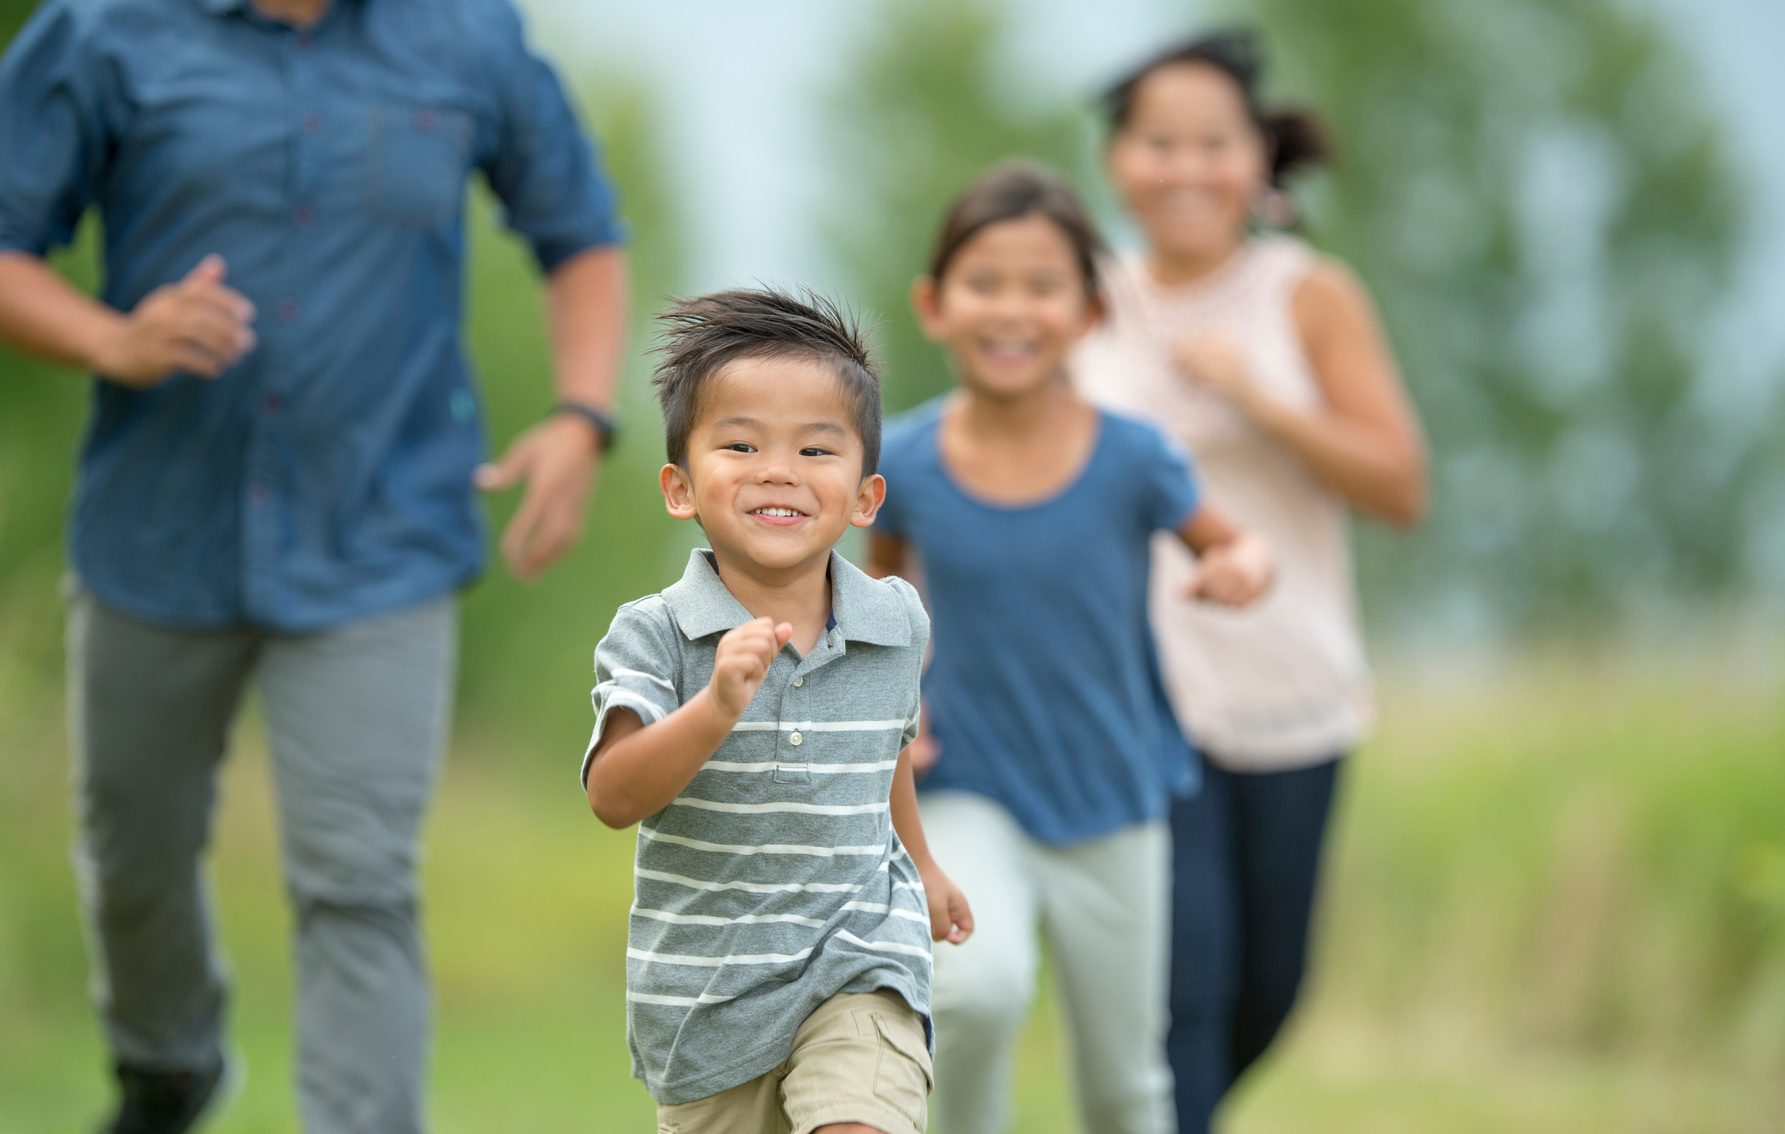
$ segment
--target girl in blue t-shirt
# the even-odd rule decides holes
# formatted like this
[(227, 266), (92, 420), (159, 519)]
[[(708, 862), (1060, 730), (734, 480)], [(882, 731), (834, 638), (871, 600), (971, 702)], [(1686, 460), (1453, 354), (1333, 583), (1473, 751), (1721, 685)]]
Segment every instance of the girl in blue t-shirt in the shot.
[(919, 788), (924, 828), (975, 904), (977, 934), (935, 963), (936, 1086), (932, 1112), (948, 1134), (996, 1134), (1005, 1124), (1014, 1045), (1037, 979), (1037, 928), (1046, 931), (1067, 1011), (1085, 1126), (1113, 1134), (1169, 1134), (1172, 1084), (1163, 1046), (1167, 1024), (1171, 797), (1195, 788), (1196, 765), (1163, 693), (1147, 619), (1150, 542), (1158, 532), (1184, 541), (1201, 559), (1185, 597), (1243, 606), (1263, 591), (1273, 573), (1268, 549), (1201, 500), (1187, 457), (1151, 425), (1094, 409), (1074, 392), (1063, 373), (1066, 354), (1103, 314), (1095, 273), (1101, 242), (1080, 203), (1059, 177), (1027, 164), (1008, 164), (983, 175), (955, 201), (912, 300), (924, 332), (948, 351), (960, 389), (907, 415), (887, 434), (880, 463), (889, 491), (872, 533), (871, 570), (921, 575), (933, 613), (933, 656), (924, 680), (927, 732), (913, 747), (913, 762), (930, 767)]

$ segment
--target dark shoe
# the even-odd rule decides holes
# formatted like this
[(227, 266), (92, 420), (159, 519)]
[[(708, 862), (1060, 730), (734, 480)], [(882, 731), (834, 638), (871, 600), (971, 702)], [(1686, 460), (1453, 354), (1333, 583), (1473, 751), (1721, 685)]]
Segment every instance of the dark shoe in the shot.
[(116, 1115), (98, 1134), (187, 1134), (224, 1098), (228, 1076), (228, 1062), (221, 1061), (209, 1071), (170, 1072), (141, 1070), (119, 1065), (115, 1072), (120, 1085), (121, 1101)]

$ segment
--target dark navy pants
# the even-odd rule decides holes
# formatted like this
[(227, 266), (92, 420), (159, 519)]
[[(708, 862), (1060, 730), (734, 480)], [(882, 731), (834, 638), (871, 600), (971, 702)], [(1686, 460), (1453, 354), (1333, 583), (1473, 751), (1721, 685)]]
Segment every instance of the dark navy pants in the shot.
[(1269, 1046), (1294, 1004), (1303, 975), (1320, 857), (1339, 759), (1284, 772), (1233, 773), (1205, 761), (1201, 793), (1175, 803), (1171, 818), (1174, 846), (1173, 932), (1169, 1058), (1174, 1071), (1179, 1134), (1205, 1134), (1221, 1097)]

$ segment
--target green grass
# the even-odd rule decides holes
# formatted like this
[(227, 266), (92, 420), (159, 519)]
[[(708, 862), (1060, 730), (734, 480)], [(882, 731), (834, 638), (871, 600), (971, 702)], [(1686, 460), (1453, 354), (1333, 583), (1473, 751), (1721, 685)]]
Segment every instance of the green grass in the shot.
[[(1584, 662), (1545, 661), (1463, 688), (1391, 684), (1383, 736), (1349, 769), (1311, 1002), (1278, 1052), (1235, 1101), (1227, 1129), (1238, 1134), (1296, 1131), (1762, 1132), (1785, 1127), (1785, 722), (1777, 680), (1734, 681), (1723, 671), (1596, 672)], [(573, 786), (574, 737), (552, 754), (463, 727), (429, 831), (427, 915), (440, 1000), (432, 1101), (438, 1131), (650, 1129), (651, 1102), (628, 1076), (623, 1030), (623, 947), (631, 838), (594, 823)], [(67, 856), (66, 777), (57, 693), (36, 678), (0, 670), (0, 955), (0, 1134), (83, 1131), (106, 1105), (102, 1049), (85, 1001), (85, 965)], [(257, 728), (250, 720), (228, 771), (213, 871), (234, 978), (233, 1033), (252, 1069), (245, 1093), (215, 1128), (219, 1134), (280, 1134), (297, 1130), (289, 1073), (287, 921), (275, 853), (275, 823)], [(1017, 1131), (1044, 1133), (1076, 1130), (1050, 1002), (1044, 997), (1024, 1039)]]

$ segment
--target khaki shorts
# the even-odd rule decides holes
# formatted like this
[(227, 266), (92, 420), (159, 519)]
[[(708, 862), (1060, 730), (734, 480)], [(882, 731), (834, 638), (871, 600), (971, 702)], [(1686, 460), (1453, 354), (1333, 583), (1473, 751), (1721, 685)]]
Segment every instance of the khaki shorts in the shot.
[(868, 994), (837, 994), (820, 1006), (797, 1030), (789, 1058), (775, 1069), (739, 1086), (691, 1103), (658, 1106), (658, 1134), (805, 1134), (830, 1123), (860, 1122), (890, 1134), (924, 1134), (927, 1121), (927, 1098), (934, 1079), (923, 1019), (897, 993), (883, 990)]

